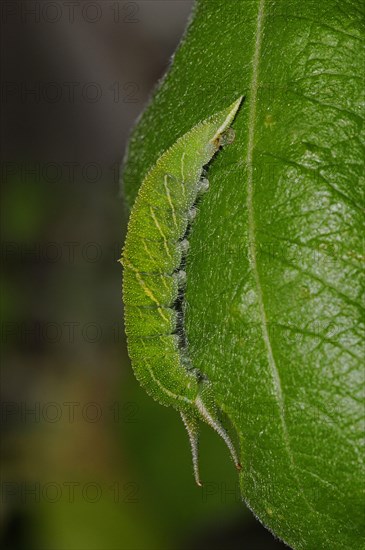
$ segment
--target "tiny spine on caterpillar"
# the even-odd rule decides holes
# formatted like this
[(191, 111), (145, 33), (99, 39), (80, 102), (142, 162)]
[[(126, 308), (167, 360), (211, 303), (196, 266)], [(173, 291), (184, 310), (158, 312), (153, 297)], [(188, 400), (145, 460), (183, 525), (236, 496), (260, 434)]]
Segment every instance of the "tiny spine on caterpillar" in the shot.
[(194, 206), (198, 196), (207, 190), (209, 183), (202, 175), (204, 168), (221, 147), (234, 141), (234, 131), (229, 127), (235, 117), (243, 98), (240, 97), (225, 109), (200, 122), (176, 141), (169, 149), (162, 154), (143, 180), (130, 215), (127, 234), (121, 260), (123, 267), (123, 294), (128, 353), (137, 379), (149, 394), (161, 404), (173, 407), (179, 411), (188, 433), (192, 451), (193, 467), (196, 483), (201, 486), (198, 463), (198, 425), (200, 420), (211, 426), (225, 441), (237, 469), (241, 468), (234, 446), (228, 434), (220, 422), (211, 384), (207, 378), (194, 367), (191, 361), (184, 328), (183, 309), (183, 292), (186, 276), (183, 267), (188, 248), (187, 236), (196, 213)]

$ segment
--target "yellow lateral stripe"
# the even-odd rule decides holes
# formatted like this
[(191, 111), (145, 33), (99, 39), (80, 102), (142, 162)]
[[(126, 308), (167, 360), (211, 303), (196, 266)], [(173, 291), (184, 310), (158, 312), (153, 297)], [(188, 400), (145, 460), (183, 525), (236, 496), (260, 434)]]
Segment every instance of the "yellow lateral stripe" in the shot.
[(184, 169), (184, 161), (186, 154), (186, 152), (183, 152), (181, 159), (181, 174), (183, 182), (185, 178)]
[(159, 302), (156, 298), (153, 293), (146, 284), (141, 275), (139, 271), (132, 263), (127, 260), (125, 260), (125, 267), (127, 267), (133, 271), (135, 273), (137, 280), (141, 286), (145, 293), (153, 302), (157, 304), (158, 308), (157, 308), (159, 313), (164, 320), (164, 321), (168, 322), (169, 318), (164, 314), (162, 307), (161, 307)]
[[(140, 271), (127, 260), (124, 260), (124, 264), (125, 268), (128, 268), (135, 273), (139, 273)], [(161, 273), (158, 274), (158, 275), (162, 283), (166, 289), (166, 290), (170, 290), (170, 288), (165, 275)], [(151, 259), (153, 259), (151, 255), (150, 254)], [(146, 251), (149, 253), (149, 252), (147, 249)], [(145, 245), (146, 247), (146, 242)]]
[(162, 283), (166, 289), (167, 290), (171, 289), (170, 288), (166, 280), (166, 277), (162, 275), (160, 275), (160, 279), (162, 280)]
[(155, 262), (155, 258), (152, 255), (148, 247), (145, 239), (141, 239), (143, 240), (143, 245), (146, 252), (149, 257), (153, 263)]
[(179, 401), (183, 401), (191, 405), (193, 405), (193, 401), (183, 396), (175, 394), (162, 385), (162, 383), (155, 376), (151, 368), (148, 364), (147, 367), (150, 373), (152, 378), (154, 381), (160, 388), (163, 392), (164, 393), (170, 397)]
[[(139, 283), (147, 296), (158, 306), (160, 306), (159, 302), (156, 298), (153, 293), (146, 284), (142, 277), (141, 277), (140, 273), (136, 272), (136, 277)], [(164, 313), (161, 307), (156, 308), (158, 309), (159, 313), (163, 319), (168, 323), (169, 319)]]
[(166, 192), (169, 204), (172, 212), (172, 215), (175, 227), (177, 228), (178, 227), (177, 222), (175, 210), (171, 199), (171, 195), (167, 184), (167, 175), (165, 175), (164, 181), (164, 185)]
[(169, 258), (172, 259), (168, 246), (167, 240), (156, 217), (152, 207), (150, 207), (150, 210), (152, 218), (153, 219), (155, 224), (163, 239), (164, 243), (164, 247)]

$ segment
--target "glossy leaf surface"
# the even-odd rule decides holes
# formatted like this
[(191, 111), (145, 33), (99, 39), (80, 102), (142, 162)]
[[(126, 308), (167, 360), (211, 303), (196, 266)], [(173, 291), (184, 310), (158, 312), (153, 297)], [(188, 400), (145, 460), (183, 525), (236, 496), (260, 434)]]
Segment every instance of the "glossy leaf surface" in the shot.
[(361, 44), (364, 35), (363, 4), (357, 1), (337, 1), (201, 0), (168, 74), (132, 135), (124, 177), (124, 190), (131, 206), (144, 176), (162, 152), (200, 120), (221, 109), (240, 94), (246, 97), (235, 124), (236, 141), (219, 155), (209, 167), (210, 191), (202, 202), (191, 234), (186, 293), (187, 305), (186, 326), (193, 362), (213, 383), (216, 400), (235, 426), (240, 442), (243, 471), (239, 478), (245, 501), (264, 524), (294, 549), (362, 548), (364, 529), (364, 463), (362, 442), (364, 428), (363, 303), (360, 298), (363, 285), (363, 259), (362, 238), (364, 213), (363, 112), (364, 61)]

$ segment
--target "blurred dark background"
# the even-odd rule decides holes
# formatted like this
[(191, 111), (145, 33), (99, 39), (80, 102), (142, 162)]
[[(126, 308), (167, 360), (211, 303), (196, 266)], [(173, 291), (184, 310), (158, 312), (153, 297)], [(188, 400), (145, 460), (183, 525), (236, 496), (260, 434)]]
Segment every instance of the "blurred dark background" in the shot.
[(2, 279), (1, 283), (2, 411), (2, 488), (1, 537), (4, 549), (50, 550), (271, 549), (283, 547), (263, 528), (241, 502), (236, 474), (222, 443), (209, 429), (203, 429), (201, 448), (201, 468), (205, 486), (201, 491), (194, 485), (188, 440), (178, 415), (150, 400), (134, 379), (126, 353), (122, 321), (120, 252), (128, 217), (118, 188), (118, 173), (129, 133), (155, 85), (164, 73), (185, 28), (192, 6), (192, 0), (7, 1), (1, 0), (2, 44)]

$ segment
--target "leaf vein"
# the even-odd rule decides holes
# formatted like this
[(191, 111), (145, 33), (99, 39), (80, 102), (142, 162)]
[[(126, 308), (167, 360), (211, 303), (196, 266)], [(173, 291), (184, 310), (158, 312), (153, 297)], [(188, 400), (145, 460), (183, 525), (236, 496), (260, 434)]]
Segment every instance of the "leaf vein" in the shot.
[(259, 79), (259, 64), (261, 52), (263, 30), (265, 14), (265, 0), (261, 0), (258, 8), (257, 27), (253, 64), (252, 77), (249, 96), (249, 127), (246, 160), (247, 170), (247, 196), (248, 220), (249, 246), (252, 270), (256, 286), (261, 324), (262, 334), (266, 349), (268, 359), (268, 363), (271, 373), (275, 389), (275, 393), (278, 404), (285, 448), (289, 459), (295, 480), (304, 500), (309, 508), (313, 510), (305, 495), (297, 474), (286, 421), (285, 414), (284, 398), (278, 368), (274, 357), (269, 334), (268, 323), (264, 303), (263, 294), (257, 262), (256, 240), (255, 242), (256, 231), (253, 200), (254, 195), (253, 182), (253, 158), (255, 131), (256, 108)]

